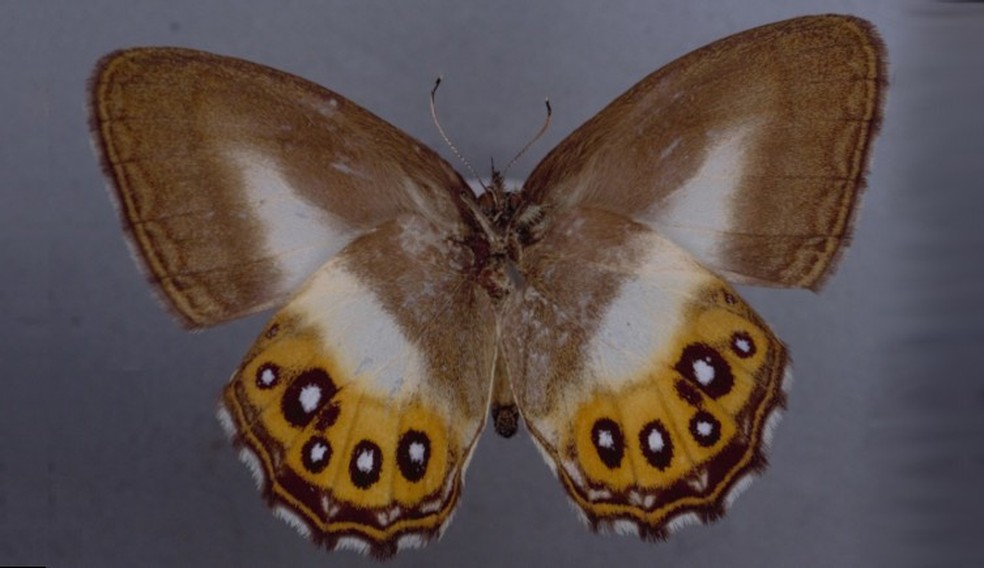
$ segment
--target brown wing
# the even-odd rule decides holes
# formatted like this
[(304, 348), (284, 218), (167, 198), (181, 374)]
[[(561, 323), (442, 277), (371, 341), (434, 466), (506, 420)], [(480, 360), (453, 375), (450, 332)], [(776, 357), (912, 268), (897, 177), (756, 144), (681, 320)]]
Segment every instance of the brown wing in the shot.
[(358, 235), (405, 211), (415, 213), (453, 233), (457, 231), (460, 194), (467, 187), (457, 173), (433, 151), (347, 99), (305, 80), (257, 64), (186, 49), (150, 48), (125, 50), (108, 55), (98, 65), (90, 85), (93, 130), (124, 219), (152, 281), (186, 325), (200, 328), (281, 303), (308, 275)]
[(778, 339), (730, 287), (671, 242), (638, 223), (599, 209), (577, 209), (556, 218), (541, 240), (522, 257), (526, 286), (507, 300), (500, 346), (515, 400), (529, 430), (575, 505), (594, 529), (635, 533), (646, 539), (660, 539), (688, 521), (709, 522), (719, 517), (737, 494), (764, 466), (768, 435), (785, 401), (783, 381), (787, 366), (786, 351)]
[(443, 231), (414, 215), (405, 215), (356, 240), (317, 271), (267, 325), (226, 388), (220, 416), (260, 480), (266, 497), (275, 512), (326, 548), (356, 548), (384, 558), (403, 548), (420, 546), (439, 536), (449, 522), (460, 495), (465, 468), (487, 413), (496, 351), (496, 325), (491, 298), (471, 281), (463, 264), (469, 254), (458, 245), (448, 245)]
[(884, 47), (870, 23), (848, 16), (810, 16), (764, 26), (723, 39), (687, 55), (648, 76), (565, 139), (536, 168), (524, 186), (530, 200), (546, 210), (596, 206), (643, 222), (675, 240), (708, 266), (736, 281), (781, 286), (818, 288), (835, 263), (838, 251), (848, 238), (857, 197), (862, 188), (872, 140), (879, 122), (885, 81)]

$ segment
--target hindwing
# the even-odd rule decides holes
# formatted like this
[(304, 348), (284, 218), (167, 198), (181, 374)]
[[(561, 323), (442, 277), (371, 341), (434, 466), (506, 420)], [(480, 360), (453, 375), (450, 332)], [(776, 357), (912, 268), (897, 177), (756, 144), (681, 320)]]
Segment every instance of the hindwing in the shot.
[(460, 251), (419, 218), (400, 218), (357, 240), (317, 272), (265, 328), (226, 388), (220, 415), (257, 475), (267, 499), (278, 513), (326, 548), (346, 547), (366, 550), (385, 558), (401, 548), (419, 546), (442, 533), (458, 501), (465, 467), (487, 414), (495, 355), (495, 320), (488, 297), (462, 276)]
[(541, 241), (525, 253), (526, 287), (509, 305), (502, 345), (516, 402), (534, 438), (575, 504), (594, 528), (637, 533), (647, 538), (663, 538), (672, 528), (690, 520), (709, 521), (721, 515), (731, 495), (764, 466), (767, 435), (785, 402), (783, 383), (788, 366), (785, 348), (762, 321), (726, 283), (704, 268), (682, 249), (638, 223), (607, 212), (579, 209), (555, 220)]

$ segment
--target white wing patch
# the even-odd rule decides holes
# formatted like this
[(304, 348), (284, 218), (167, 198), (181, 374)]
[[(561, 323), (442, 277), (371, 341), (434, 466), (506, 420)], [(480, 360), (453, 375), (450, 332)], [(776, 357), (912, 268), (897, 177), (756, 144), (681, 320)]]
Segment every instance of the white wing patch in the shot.
[(265, 253), (276, 262), (282, 279), (277, 285), (277, 289), (282, 295), (296, 290), (306, 278), (350, 241), (352, 232), (339, 230), (337, 221), (330, 217), (325, 211), (306, 202), (299, 197), (271, 160), (260, 153), (248, 149), (240, 148), (227, 154), (239, 171), (253, 215), (264, 227)]
[(357, 378), (361, 386), (384, 396), (396, 395), (425, 379), (427, 370), (421, 353), (404, 335), (392, 317), (375, 298), (372, 291), (341, 265), (338, 260), (333, 260), (315, 273), (289, 308), (303, 319), (305, 325), (313, 326), (321, 331), (320, 335), (326, 343), (326, 350), (334, 355), (345, 375)]
[(639, 267), (636, 276), (622, 284), (617, 295), (608, 307), (595, 336), (588, 346), (589, 373), (598, 381), (616, 389), (621, 387), (624, 383), (651, 372), (653, 358), (661, 355), (653, 352), (654, 346), (671, 346), (684, 322), (682, 297), (688, 297), (707, 284), (707, 278), (702, 271), (694, 269), (694, 264), (680, 248), (651, 232), (646, 237), (644, 248), (648, 254)]
[[(649, 210), (643, 218), (651, 222), (663, 234), (682, 246), (698, 258), (714, 265), (721, 265), (720, 253), (721, 233), (729, 231), (734, 225), (733, 214), (736, 196), (744, 174), (748, 148), (758, 128), (755, 122), (740, 125), (719, 133), (715, 138), (700, 168), (692, 177)], [(666, 150), (674, 149), (677, 144), (671, 144)]]

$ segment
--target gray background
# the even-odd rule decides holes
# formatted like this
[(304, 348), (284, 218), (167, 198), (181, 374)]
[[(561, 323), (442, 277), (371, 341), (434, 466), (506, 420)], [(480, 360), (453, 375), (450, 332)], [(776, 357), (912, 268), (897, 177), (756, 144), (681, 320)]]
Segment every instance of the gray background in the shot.
[(748, 289), (745, 294), (791, 348), (797, 370), (788, 413), (774, 440), (770, 468), (714, 526), (688, 528), (661, 545), (591, 534), (581, 526), (525, 433), (506, 441), (486, 433), (479, 445), (456, 518), (440, 544), (398, 556), (391, 565), (575, 565), (720, 566), (980, 566), (984, 467), (984, 391), (979, 362), (984, 338), (981, 181), (984, 177), (984, 4), (892, 1), (603, 2), (251, 2), (232, 5), (198, 1), (7, 1), (0, 3), (0, 370), (0, 563), (32, 562), (66, 566), (147, 565), (373, 565), (353, 553), (324, 554), (269, 514), (213, 418), (217, 394), (267, 316), (260, 316), (195, 335), (183, 332), (156, 303), (131, 260), (90, 144), (84, 109), (85, 81), (96, 59), (110, 50), (133, 45), (183, 45), (251, 59), (310, 78), (355, 100), (448, 156), (427, 115), (427, 94), (437, 73), (445, 76), (440, 102), (445, 127), (481, 172), (491, 155), (502, 163), (527, 141), (543, 119), (542, 99), (549, 94), (555, 109), (552, 130), (513, 170), (520, 178), (562, 137), (645, 74), (693, 48), (749, 27), (805, 13), (844, 12), (865, 16), (879, 27), (889, 48), (892, 86), (853, 245), (823, 293)]

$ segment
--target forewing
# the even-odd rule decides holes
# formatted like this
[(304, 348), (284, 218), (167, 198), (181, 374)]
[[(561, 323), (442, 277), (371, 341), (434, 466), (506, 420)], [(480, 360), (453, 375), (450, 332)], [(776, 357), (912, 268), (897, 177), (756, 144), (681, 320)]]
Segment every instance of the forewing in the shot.
[(578, 207), (599, 207), (642, 222), (686, 248), (704, 264), (733, 281), (768, 285), (817, 288), (834, 266), (838, 251), (850, 236), (851, 223), (880, 116), (885, 79), (884, 47), (870, 23), (848, 16), (810, 16), (764, 26), (723, 39), (691, 53), (649, 75), (565, 139), (536, 168), (524, 186), (529, 201), (546, 213)]
[(466, 257), (435, 228), (416, 216), (402, 217), (355, 241), (315, 273), (291, 302), (274, 316), (243, 361), (225, 392), (220, 414), (255, 474), (273, 511), (326, 548), (356, 548), (384, 558), (402, 548), (419, 546), (440, 535), (449, 521), (460, 494), (465, 466), (484, 422), (489, 402), (495, 357), (495, 319), (489, 297), (462, 274)]
[(515, 400), (532, 435), (571, 498), (594, 529), (636, 533), (648, 539), (662, 538), (680, 524), (695, 520), (707, 522), (721, 515), (733, 496), (765, 465), (764, 451), (768, 433), (784, 402), (783, 381), (787, 364), (785, 348), (760, 319), (727, 284), (699, 265), (685, 251), (642, 225), (615, 214), (593, 209), (577, 209), (554, 220), (544, 238), (523, 256), (525, 287), (509, 300), (501, 341)]
[(99, 62), (90, 87), (93, 130), (124, 219), (151, 280), (187, 326), (203, 327), (282, 303), (304, 279), (358, 235), (402, 213), (414, 213), (452, 233), (458, 231), (458, 207), (466, 186), (458, 174), (433, 151), (345, 98), (312, 83), (274, 69), (236, 59), (178, 48), (138, 48), (112, 53)]

